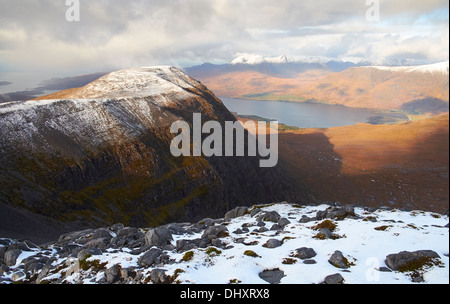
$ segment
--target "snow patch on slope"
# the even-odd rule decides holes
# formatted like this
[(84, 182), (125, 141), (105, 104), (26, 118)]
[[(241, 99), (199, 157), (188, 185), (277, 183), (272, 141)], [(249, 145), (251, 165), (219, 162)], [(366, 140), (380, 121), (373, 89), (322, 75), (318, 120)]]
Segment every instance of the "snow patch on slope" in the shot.
[(443, 62), (434, 64), (418, 66), (410, 66), (396, 67), (384, 66), (380, 66), (364, 67), (367, 68), (374, 68), (379, 70), (395, 72), (414, 73), (431, 73), (429, 74), (437, 73), (448, 74), (449, 72), (449, 61), (445, 61), (447, 62)]
[[(155, 67), (133, 68), (116, 71), (104, 76), (82, 88), (79, 92), (75, 94), (76, 98), (90, 99), (95, 98), (109, 98), (132, 97), (145, 97), (166, 95), (173, 94), (177, 94), (178, 98), (183, 97), (188, 97), (190, 94), (185, 89), (191, 89), (198, 85), (196, 81), (186, 75), (178, 69), (170, 66), (157, 66)], [(163, 104), (168, 102), (162, 97), (160, 100)]]

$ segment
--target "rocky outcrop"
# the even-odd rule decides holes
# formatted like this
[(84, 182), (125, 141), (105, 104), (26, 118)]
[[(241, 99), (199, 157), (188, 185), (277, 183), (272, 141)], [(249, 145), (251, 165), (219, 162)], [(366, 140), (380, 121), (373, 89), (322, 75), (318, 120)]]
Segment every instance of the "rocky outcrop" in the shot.
[[(135, 228), (117, 224), (105, 228), (83, 230), (62, 235), (57, 242), (39, 246), (26, 242), (0, 238), (0, 283), (73, 284), (112, 284), (229, 283), (241, 282), (245, 283), (296, 284), (303, 283), (324, 284), (361, 283), (448, 283), (448, 229), (443, 228), (449, 217), (439, 217), (434, 213), (400, 211), (384, 209), (354, 208), (355, 215), (336, 222), (334, 230), (346, 236), (338, 239), (316, 239), (316, 226), (322, 224), (324, 220), (316, 220), (306, 223), (298, 222), (305, 215), (326, 211), (330, 205), (300, 207), (283, 203), (249, 208), (247, 214), (229, 219), (204, 219), (196, 223), (174, 223), (154, 228)], [(273, 223), (267, 220), (257, 221), (260, 214), (270, 214), (277, 218), (288, 218), (292, 222), (277, 230), (260, 231), (262, 224)], [(420, 245), (430, 250), (408, 251), (390, 255), (392, 248), (409, 247), (417, 243), (417, 238), (422, 240)], [(394, 233), (377, 229), (379, 222), (365, 221), (363, 215), (377, 217), (378, 221), (389, 222)]]

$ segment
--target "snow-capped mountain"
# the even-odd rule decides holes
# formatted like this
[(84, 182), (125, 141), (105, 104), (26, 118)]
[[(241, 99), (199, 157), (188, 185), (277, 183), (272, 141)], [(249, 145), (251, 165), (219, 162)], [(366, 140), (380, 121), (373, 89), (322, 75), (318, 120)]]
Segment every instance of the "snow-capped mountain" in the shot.
[(264, 57), (260, 55), (248, 54), (243, 54), (238, 56), (234, 59), (231, 62), (232, 65), (243, 64), (252, 65), (256, 65), (265, 63), (280, 64), (284, 64), (290, 62), (288, 58), (284, 55), (283, 55), (276, 57)]
[[(435, 74), (438, 73), (443, 74), (447, 74), (448, 76), (449, 70), (449, 61), (445, 61), (445, 62), (436, 63), (434, 64), (415, 66), (373, 66), (373, 68), (384, 71), (396, 72), (413, 73)], [(367, 67), (365, 68), (369, 68), (371, 67)]]
[[(215, 95), (199, 82), (174, 67), (156, 67), (128, 69), (111, 73), (81, 88), (71, 89), (30, 101), (5, 103), (0, 105), (0, 210), (7, 206), (12, 215), (0, 223), (0, 234), (29, 239), (44, 238), (47, 233), (51, 235), (61, 227), (51, 227), (40, 233), (28, 223), (45, 224), (44, 220), (34, 221), (34, 215), (44, 216), (65, 223), (76, 223), (82, 227), (105, 225), (119, 221), (129, 225), (155, 225), (174, 220), (185, 220), (217, 214), (246, 201), (275, 199), (279, 196), (289, 196), (300, 191), (287, 189), (280, 183), (272, 183), (283, 179), (280, 169), (266, 170), (259, 168), (259, 157), (230, 158), (174, 157), (170, 151), (171, 141), (175, 135), (170, 133), (172, 122), (180, 120), (192, 123), (194, 113), (202, 113), (202, 121), (214, 120), (223, 123), (236, 119)], [(21, 222), (22, 229), (12, 229), (15, 222)], [(24, 209), (32, 214), (23, 216)]]
[(204, 219), (196, 223), (174, 223), (155, 228), (133, 228), (118, 224), (108, 227), (68, 233), (60, 236), (57, 242), (38, 247), (31, 242), (0, 239), (0, 283), (77, 284), (279, 284), (449, 284), (449, 242), (448, 215), (416, 211), (403, 211), (387, 208), (364, 208), (334, 205), (304, 206), (281, 203), (233, 209), (220, 219)]

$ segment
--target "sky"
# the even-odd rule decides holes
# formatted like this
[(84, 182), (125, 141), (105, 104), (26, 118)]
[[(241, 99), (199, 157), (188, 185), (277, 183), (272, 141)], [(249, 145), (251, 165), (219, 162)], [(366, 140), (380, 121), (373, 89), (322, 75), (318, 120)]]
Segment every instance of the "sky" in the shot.
[[(33, 86), (38, 79), (44, 80), (53, 77), (63, 77), (138, 66), (167, 65), (185, 67), (208, 62), (225, 64), (241, 54), (255, 54), (269, 57), (283, 55), (296, 59), (307, 57), (324, 57), (342, 60), (384, 62), (394, 59), (423, 64), (444, 61), (449, 59), (449, 4), (447, 0), (255, 0), (64, 0), (0, 0), (0, 92)], [(79, 21), (67, 20), (79, 16)]]

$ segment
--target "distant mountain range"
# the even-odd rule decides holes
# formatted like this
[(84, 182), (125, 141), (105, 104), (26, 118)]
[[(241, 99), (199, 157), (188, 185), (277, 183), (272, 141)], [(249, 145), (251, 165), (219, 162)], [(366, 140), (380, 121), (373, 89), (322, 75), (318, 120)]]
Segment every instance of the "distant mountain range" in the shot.
[(364, 62), (357, 63), (328, 60), (314, 60), (295, 62), (290, 61), (285, 57), (267, 58), (257, 57), (238, 57), (230, 64), (220, 65), (206, 64), (185, 69), (188, 74), (200, 80), (219, 96), (237, 98), (267, 100), (309, 101), (316, 102), (366, 108), (403, 110), (414, 114), (437, 114), (447, 112), (449, 108), (449, 62), (420, 66), (367, 66)]

